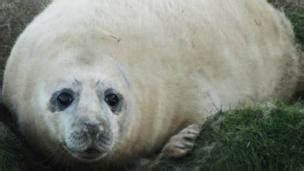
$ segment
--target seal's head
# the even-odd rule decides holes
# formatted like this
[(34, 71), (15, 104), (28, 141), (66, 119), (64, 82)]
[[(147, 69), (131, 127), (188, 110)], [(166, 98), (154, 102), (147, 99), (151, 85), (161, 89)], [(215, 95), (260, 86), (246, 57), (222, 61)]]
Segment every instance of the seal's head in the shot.
[[(124, 103), (124, 96), (117, 90), (111, 86), (107, 87), (101, 81), (96, 81), (95, 86), (93, 80), (91, 85), (83, 83), (79, 80), (76, 80), (69, 85), (66, 85), (56, 89), (49, 95), (48, 110), (46, 113), (45, 120), (57, 133), (54, 138), (57, 139), (68, 153), (77, 158), (84, 161), (92, 161), (97, 160), (107, 155), (108, 152), (112, 150), (114, 145), (118, 138), (119, 130), (119, 125), (118, 121), (120, 113), (123, 109)], [(49, 116), (51, 115), (56, 115), (57, 119), (54, 119), (55, 116)]]
[[(75, 158), (87, 162), (96, 161), (108, 155), (113, 151), (116, 144), (121, 141), (123, 134), (128, 128), (127, 122), (130, 118), (127, 105), (128, 95), (128, 84), (125, 75), (118, 64), (114, 62), (111, 58), (94, 56), (94, 53), (89, 54), (79, 50), (73, 49), (71, 54), (64, 54), (65, 57), (49, 64), (49, 69), (52, 73), (47, 71), (42, 74), (39, 83), (36, 85), (33, 97), (37, 105), (32, 105), (36, 114), (41, 116), (39, 127), (44, 127), (40, 124), (46, 124), (48, 134), (53, 142), (58, 143), (69, 154)], [(46, 75), (53, 75), (46, 79)], [(55, 69), (57, 73), (54, 73)]]
[(28, 71), (24, 71), (28, 77), (23, 84), (26, 84), (22, 97), (18, 98), (17, 109), (16, 113), (21, 130), (29, 140), (35, 142), (45, 150), (51, 153), (58, 153), (53, 156), (75, 159), (85, 162), (95, 162), (113, 155), (116, 148), (122, 141), (129, 129), (129, 124), (133, 117), (130, 111), (132, 102), (130, 98), (129, 84), (127, 75), (122, 68), (113, 58), (103, 54), (98, 50), (83, 46), (72, 45), (68, 47), (54, 47), (52, 53), (44, 54), (46, 58), (35, 59), (31, 59)]
[[(136, 124), (132, 105), (135, 104), (131, 89), (133, 84), (128, 73), (127, 65), (118, 59), (115, 53), (119, 47), (116, 39), (97, 25), (98, 23), (90, 20), (83, 23), (83, 17), (77, 17), (69, 21), (62, 17), (58, 17), (56, 9), (51, 16), (52, 6), (35, 19), (20, 36), (13, 49), (6, 66), (3, 88), (4, 103), (15, 114), (18, 121), (18, 125), (26, 139), (32, 144), (42, 150), (50, 157), (54, 157), (56, 161), (63, 159), (68, 161), (73, 160), (85, 162), (109, 161), (120, 156), (122, 152), (130, 138), (128, 138)], [(84, 23), (96, 23), (96, 24), (86, 24)]]

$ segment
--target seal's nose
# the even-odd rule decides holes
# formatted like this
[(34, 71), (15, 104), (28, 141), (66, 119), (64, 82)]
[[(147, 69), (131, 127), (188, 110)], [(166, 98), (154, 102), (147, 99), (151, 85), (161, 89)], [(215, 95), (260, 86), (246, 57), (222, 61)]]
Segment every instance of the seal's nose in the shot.
[(95, 137), (104, 130), (102, 128), (99, 124), (91, 123), (85, 123), (85, 125), (89, 134), (93, 137)]

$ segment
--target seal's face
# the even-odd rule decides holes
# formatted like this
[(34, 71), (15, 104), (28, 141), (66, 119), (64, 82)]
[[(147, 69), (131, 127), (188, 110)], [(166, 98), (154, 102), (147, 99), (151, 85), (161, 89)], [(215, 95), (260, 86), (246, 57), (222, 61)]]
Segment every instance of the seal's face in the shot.
[[(41, 78), (43, 77), (42, 81), (37, 84), (35, 97), (36, 101), (33, 105), (36, 116), (40, 117), (38, 127), (45, 129), (37, 132), (39, 134), (46, 132), (51, 142), (46, 142), (47, 148), (52, 148), (55, 144), (65, 151), (70, 156), (84, 162), (94, 162), (113, 154), (115, 147), (121, 140), (128, 126), (128, 119), (132, 118), (128, 116), (127, 105), (128, 94), (127, 89), (126, 78), (122, 75), (122, 71), (114, 63), (103, 61), (101, 65), (99, 61), (89, 65), (81, 65), (73, 60), (68, 60), (58, 59), (61, 61), (49, 65), (49, 70), (54, 71), (56, 67), (58, 72), (47, 79), (44, 72)], [(66, 67), (61, 68), (62, 64)]]
[(76, 80), (71, 87), (65, 87), (53, 92), (49, 101), (49, 109), (53, 114), (58, 115), (61, 120), (59, 127), (61, 128), (62, 132), (60, 133), (62, 138), (61, 142), (65, 150), (69, 152), (73, 156), (81, 160), (88, 161), (92, 161), (97, 160), (105, 156), (113, 147), (115, 139), (117, 139), (118, 129), (119, 125), (118, 124), (117, 118), (121, 111), (124, 103), (123, 95), (112, 87), (105, 88), (100, 82), (96, 82), (95, 86), (84, 85), (80, 82)]

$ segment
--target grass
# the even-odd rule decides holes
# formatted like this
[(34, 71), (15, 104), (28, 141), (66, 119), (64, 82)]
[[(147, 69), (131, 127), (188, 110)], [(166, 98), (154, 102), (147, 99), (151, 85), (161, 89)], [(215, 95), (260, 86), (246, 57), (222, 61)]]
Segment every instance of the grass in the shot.
[(287, 105), (281, 104), (276, 107), (253, 108), (220, 113), (207, 123), (197, 141), (197, 145), (192, 154), (180, 160), (163, 160), (153, 169), (158, 170), (227, 170), (235, 171), (236, 170), (266, 170), (271, 171), (282, 170), (287, 171), (304, 170), (304, 110), (302, 102), (291, 105)]
[(302, 48), (304, 48), (304, 6), (294, 6), (288, 5), (290, 6), (285, 7), (285, 13), (288, 18), (289, 18), (293, 25), (297, 41), (298, 41)]
[(304, 8), (298, 8), (300, 9), (292, 10), (288, 10), (287, 9), (286, 14), (293, 24), (296, 37), (299, 43), (301, 44), (302, 48), (304, 48)]

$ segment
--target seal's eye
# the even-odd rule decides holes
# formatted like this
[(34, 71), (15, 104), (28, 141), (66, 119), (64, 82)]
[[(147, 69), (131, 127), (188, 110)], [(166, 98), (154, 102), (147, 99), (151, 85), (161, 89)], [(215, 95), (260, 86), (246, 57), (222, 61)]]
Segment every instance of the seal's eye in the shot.
[(70, 89), (63, 89), (54, 93), (53, 94), (50, 100), (50, 104), (49, 106), (51, 111), (53, 112), (58, 111), (62, 111), (69, 107), (73, 102), (74, 101), (75, 95), (74, 91)]
[(110, 93), (112, 94), (109, 94), (105, 96), (105, 100), (109, 106), (114, 107), (118, 105), (119, 103), (119, 98), (116, 94)]
[(121, 95), (117, 93), (112, 89), (107, 89), (105, 93), (104, 100), (110, 107), (113, 113), (114, 112), (119, 112), (119, 111), (121, 107), (121, 103), (122, 99)]
[(66, 108), (71, 105), (74, 99), (73, 95), (71, 93), (67, 92), (60, 92), (62, 93), (58, 95), (57, 100), (58, 104), (65, 108)]

